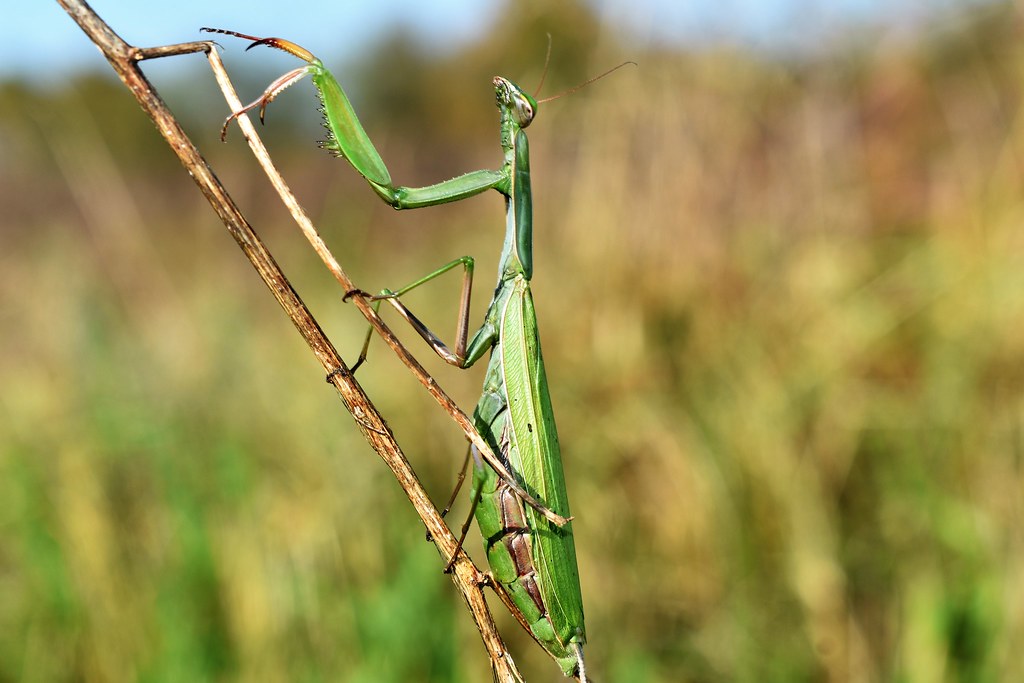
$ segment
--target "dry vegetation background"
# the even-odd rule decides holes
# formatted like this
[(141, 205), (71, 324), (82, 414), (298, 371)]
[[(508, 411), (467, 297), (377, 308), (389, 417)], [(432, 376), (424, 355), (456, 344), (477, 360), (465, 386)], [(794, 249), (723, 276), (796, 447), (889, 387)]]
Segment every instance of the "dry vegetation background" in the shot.
[[(358, 63), (334, 64), (399, 183), (422, 184), (500, 162), (490, 76), (537, 83), (548, 30), (555, 38), (549, 94), (628, 57), (641, 65), (542, 108), (531, 130), (536, 210), (536, 298), (573, 506), (593, 671), (598, 681), (1024, 681), (1024, 155), (1022, 15), (1008, 4), (946, 17), (895, 40), (850, 36), (806, 58), (771, 59), (734, 50), (688, 51), (631, 44), (571, 2), (524, 13), (457, 55), (439, 60), (396, 35)], [(486, 660), (436, 554), (387, 471), (365, 444), (288, 323), (147, 121), (97, 58), (97, 74), (47, 88), (9, 81), (0, 90), (0, 681), (466, 681), (486, 678)], [(458, 255), (478, 256), (477, 314), (486, 305), (504, 225), (498, 196), (400, 214), (382, 205), (346, 165), (318, 151), (313, 94), (305, 83), (273, 104), (266, 129), (273, 153), (346, 267), (367, 290), (399, 285)], [(354, 358), (364, 326), (298, 236), (233, 130), (227, 146), (215, 140), (225, 110), (200, 55), (189, 79), (157, 82), (346, 357)], [(436, 501), (446, 499), (464, 450), (461, 435), (381, 344), (359, 377), (388, 418)], [(225, 40), (225, 58), (246, 98), (292, 62), (282, 55), (269, 66)], [(410, 300), (440, 330), (454, 328), (456, 277)], [(530, 681), (559, 680), (557, 668), (506, 619), (515, 654)], [(473, 406), (483, 367), (464, 373), (427, 363), (464, 408)]]

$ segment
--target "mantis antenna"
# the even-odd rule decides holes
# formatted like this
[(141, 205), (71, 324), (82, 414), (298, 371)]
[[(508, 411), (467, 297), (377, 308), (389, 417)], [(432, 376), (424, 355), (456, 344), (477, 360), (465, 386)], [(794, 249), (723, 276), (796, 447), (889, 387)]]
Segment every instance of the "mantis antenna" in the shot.
[[(544, 103), (570, 95), (583, 88), (607, 76), (621, 68), (630, 65), (639, 66), (636, 62), (629, 60), (624, 62), (567, 90), (552, 96), (546, 98), (535, 100), (539, 104)], [(545, 63), (545, 75), (548, 66)], [(550, 52), (550, 43), (549, 45), (549, 54)]]
[(549, 66), (552, 47), (552, 37), (550, 33), (547, 33), (547, 47), (544, 65), (540, 81), (533, 95), (534, 98), (536, 99), (540, 92), (545, 81)]

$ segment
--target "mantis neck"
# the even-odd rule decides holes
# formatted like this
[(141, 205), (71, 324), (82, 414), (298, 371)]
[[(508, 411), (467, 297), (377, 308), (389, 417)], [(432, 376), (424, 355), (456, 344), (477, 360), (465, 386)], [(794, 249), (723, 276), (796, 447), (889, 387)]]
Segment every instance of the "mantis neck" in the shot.
[(524, 131), (512, 121), (508, 112), (503, 112), (501, 124), (502, 145), (505, 151), (505, 165), (508, 170), (509, 184), (506, 200), (506, 233), (499, 266), (499, 284), (521, 276), (528, 280), (532, 278), (532, 198), (530, 180), (528, 141)]

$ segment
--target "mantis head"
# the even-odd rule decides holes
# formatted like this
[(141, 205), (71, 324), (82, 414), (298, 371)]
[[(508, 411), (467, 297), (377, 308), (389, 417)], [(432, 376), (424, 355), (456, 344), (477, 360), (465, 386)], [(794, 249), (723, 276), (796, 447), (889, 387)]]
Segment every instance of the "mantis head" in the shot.
[(537, 102), (533, 97), (526, 93), (518, 86), (505, 78), (498, 76), (493, 79), (496, 94), (497, 106), (501, 109), (508, 109), (519, 128), (526, 128), (532, 121), (537, 111)]

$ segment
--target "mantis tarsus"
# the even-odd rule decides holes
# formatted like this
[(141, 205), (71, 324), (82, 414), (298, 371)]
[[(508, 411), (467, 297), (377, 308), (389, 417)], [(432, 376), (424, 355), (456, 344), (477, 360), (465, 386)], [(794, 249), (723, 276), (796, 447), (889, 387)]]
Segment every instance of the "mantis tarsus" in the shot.
[[(420, 208), (464, 199), (493, 188), (506, 200), (506, 234), (500, 260), (497, 286), (480, 329), (469, 339), (468, 330), (473, 258), (459, 258), (400, 290), (383, 292), (373, 299), (389, 301), (443, 360), (460, 368), (468, 368), (491, 351), (482, 394), (474, 413), (474, 425), (524, 489), (555, 514), (569, 519), (570, 515), (558, 440), (541, 352), (530, 284), (532, 273), (532, 208), (528, 143), (525, 130), (536, 114), (538, 102), (507, 78), (493, 78), (500, 119), (500, 135), (505, 161), (499, 170), (478, 170), (423, 188), (394, 186), (384, 162), (365, 132), (340, 84), (311, 52), (281, 38), (260, 38), (230, 31), (202, 29), (238, 37), (290, 53), (308, 63), (277, 78), (257, 100), (227, 118), (223, 133), (234, 118), (257, 107), (262, 121), (265, 108), (282, 90), (310, 75), (320, 97), (330, 138), (321, 146), (347, 159), (383, 200), (396, 209)], [(564, 674), (586, 681), (582, 646), (585, 641), (584, 620), (572, 525), (555, 525), (536, 506), (526, 505), (514, 486), (485, 464), (476, 448), (472, 447), (474, 513), (483, 536), (494, 581), (504, 590), (535, 638), (559, 664)], [(465, 269), (455, 350), (445, 345), (399, 300), (401, 295), (460, 265)], [(366, 345), (355, 367), (365, 358)]]

